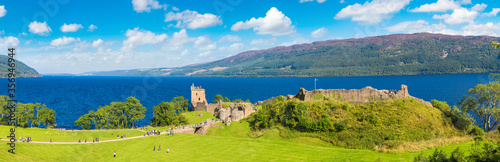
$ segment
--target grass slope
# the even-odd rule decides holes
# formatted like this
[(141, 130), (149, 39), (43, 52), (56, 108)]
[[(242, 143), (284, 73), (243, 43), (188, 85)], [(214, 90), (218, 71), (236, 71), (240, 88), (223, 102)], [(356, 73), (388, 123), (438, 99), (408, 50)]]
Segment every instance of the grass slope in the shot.
[[(189, 112), (183, 113), (184, 116), (187, 120), (188, 118), (188, 124), (193, 124), (201, 122), (205, 122), (207, 118), (208, 119), (216, 119), (216, 117), (211, 113), (204, 111), (191, 111)], [(199, 114), (202, 114), (200, 117)]]
[[(243, 122), (234, 122), (223, 129), (213, 128), (210, 129), (211, 135), (177, 134), (174, 136), (153, 136), (122, 141), (102, 143), (64, 145), (25, 143), (17, 143), (15, 156), (7, 152), (8, 146), (5, 141), (0, 141), (0, 161), (112, 161), (143, 161), (153, 159), (165, 161), (284, 161), (374, 161), (378, 159), (385, 161), (410, 161), (421, 152), (387, 153), (383, 153), (369, 150), (347, 149), (338, 147), (307, 143), (314, 140), (313, 138), (306, 139), (304, 144), (288, 139), (281, 138), (278, 134), (278, 130), (271, 130), (259, 138), (251, 138), (242, 134), (231, 136), (224, 135), (224, 133), (239, 132), (243, 129), (247, 129), (249, 123)], [(462, 143), (441, 147), (446, 153), (450, 153), (458, 146), (465, 150), (473, 144), (473, 142)], [(431, 155), (434, 150), (424, 150), (424, 155)], [(153, 147), (157, 148), (160, 144), (163, 151), (153, 151)], [(113, 151), (117, 151), (117, 158), (112, 158)], [(170, 154), (166, 153), (166, 147), (170, 147)], [(36, 132), (43, 132), (40, 130), (33, 130)]]

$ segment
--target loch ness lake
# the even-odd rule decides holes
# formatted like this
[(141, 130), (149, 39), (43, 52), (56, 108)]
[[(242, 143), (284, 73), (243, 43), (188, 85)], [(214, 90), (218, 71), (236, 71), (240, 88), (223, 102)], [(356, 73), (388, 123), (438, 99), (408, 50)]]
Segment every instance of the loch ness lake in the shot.
[[(59, 128), (74, 129), (80, 129), (73, 124), (81, 115), (86, 114), (90, 110), (96, 110), (101, 106), (107, 105), (113, 102), (124, 102), (127, 97), (134, 96), (147, 108), (146, 117), (135, 124), (139, 126), (148, 125), (153, 113), (152, 107), (164, 101), (170, 101), (173, 97), (182, 96), (190, 100), (190, 87), (194, 82), (195, 86), (200, 86), (206, 90), (207, 101), (211, 102), (217, 93), (230, 99), (248, 99), (253, 103), (277, 96), (290, 94), (295, 95), (301, 87), (310, 90), (314, 90), (314, 77), (247, 78), (193, 77), (134, 77), (88, 76), (45, 76), (34, 78), (16, 78), (16, 98), (18, 102), (27, 103), (41, 103), (56, 111), (56, 121)], [(316, 89), (359, 89), (369, 86), (378, 89), (399, 90), (402, 84), (407, 85), (410, 95), (428, 101), (435, 99), (446, 102), (452, 106), (457, 104), (469, 89), (479, 84), (489, 83), (489, 74), (444, 74), (442, 75), (381, 76), (345, 77), (317, 77)], [(8, 80), (4, 77), (0, 82), (0, 95), (7, 95), (7, 88)]]

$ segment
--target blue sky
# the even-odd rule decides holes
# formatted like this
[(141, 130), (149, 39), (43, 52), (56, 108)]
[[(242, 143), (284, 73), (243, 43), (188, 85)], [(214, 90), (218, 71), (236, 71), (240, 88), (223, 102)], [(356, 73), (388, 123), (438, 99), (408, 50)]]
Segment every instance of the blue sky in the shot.
[(334, 39), (358, 38), (398, 33), (413, 33), (426, 32), (456, 35), (481, 35), (498, 36), (500, 32), (500, 23), (497, 16), (500, 11), (500, 4), (492, 0), (309, 0), (161, 0), (122, 0), (118, 1), (106, 0), (95, 1), (59, 0), (32, 0), (26, 1), (6, 0), (0, 2), (0, 49), (7, 53), (7, 47), (17, 47), (17, 58), (42, 73), (79, 73), (91, 71), (100, 71), (145, 68), (175, 67), (218, 60), (249, 50), (264, 49), (282, 45), (286, 46), (295, 44)]

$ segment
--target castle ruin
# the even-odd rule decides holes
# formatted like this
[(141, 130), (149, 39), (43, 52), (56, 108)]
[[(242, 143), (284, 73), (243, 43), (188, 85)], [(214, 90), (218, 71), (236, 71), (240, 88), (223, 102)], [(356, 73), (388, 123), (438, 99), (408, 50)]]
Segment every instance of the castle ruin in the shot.
[(224, 108), (222, 105), (222, 100), (217, 103), (208, 103), (206, 99), (205, 93), (205, 89), (201, 88), (201, 86), (195, 88), (194, 83), (191, 87), (191, 105), (193, 111), (205, 111), (213, 114), (227, 124), (231, 122), (238, 121), (243, 118), (246, 117), (255, 111), (253, 107), (250, 103), (238, 103), (230, 104), (229, 107)]

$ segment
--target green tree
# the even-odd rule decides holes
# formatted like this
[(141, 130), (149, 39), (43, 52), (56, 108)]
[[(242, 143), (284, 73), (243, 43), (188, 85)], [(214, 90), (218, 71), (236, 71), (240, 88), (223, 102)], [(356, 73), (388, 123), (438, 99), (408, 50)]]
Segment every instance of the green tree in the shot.
[(156, 106), (153, 106), (153, 117), (151, 120), (151, 125), (154, 126), (164, 126), (171, 125), (175, 123), (174, 121), (176, 118), (175, 108), (173, 104), (169, 102), (163, 102)]
[(237, 102), (243, 102), (243, 100), (241, 99), (235, 99), (231, 102), (239, 103)]
[(75, 125), (77, 126), (81, 126), (83, 130), (84, 129), (87, 130), (91, 128), (92, 122), (91, 124), (91, 119), (90, 114), (86, 114), (82, 116), (81, 115), (79, 119), (75, 121)]
[(251, 103), (249, 99), (248, 99), (244, 101), (247, 103)]
[(174, 97), (171, 102), (173, 105), (176, 111), (176, 113), (183, 112), (187, 112), (189, 107), (189, 100), (183, 98), (185, 97), (181, 96), (176, 96), (178, 97)]
[(212, 103), (218, 103), (219, 101), (223, 101), (224, 99), (220, 94), (216, 94), (218, 95), (215, 95), (213, 100)]
[(9, 102), (10, 98), (8, 96), (4, 95), (0, 95), (0, 124), (5, 125), (9, 124), (8, 123), (8, 115), (10, 114), (10, 110), (8, 108), (8, 104), (14, 102)]
[(135, 126), (135, 122), (140, 120), (144, 118), (145, 117), (145, 113), (147, 110), (136, 98), (132, 97), (128, 97), (126, 100), (126, 105), (127, 103), (128, 109), (127, 118), (130, 123), (131, 121), (131, 126), (133, 127)]
[(43, 123), (46, 128), (49, 128), (49, 126), (54, 124), (56, 121), (56, 115), (55, 110), (51, 109), (45, 107), (45, 105), (40, 109), (38, 110), (37, 115), (37, 121)]
[(485, 132), (488, 132), (498, 125), (500, 116), (500, 83), (496, 82), (491, 82), (488, 84), (480, 84), (473, 88), (468, 91), (468, 96), (464, 96), (459, 103), (463, 111), (473, 113), (477, 115), (481, 121)]
[(229, 98), (225, 97), (224, 96), (223, 102), (231, 102)]
[(16, 121), (18, 126), (25, 127), (25, 128), (29, 126), (32, 121), (34, 121), (35, 105), (36, 104), (30, 103), (25, 104), (21, 103), (17, 103), (16, 112)]

